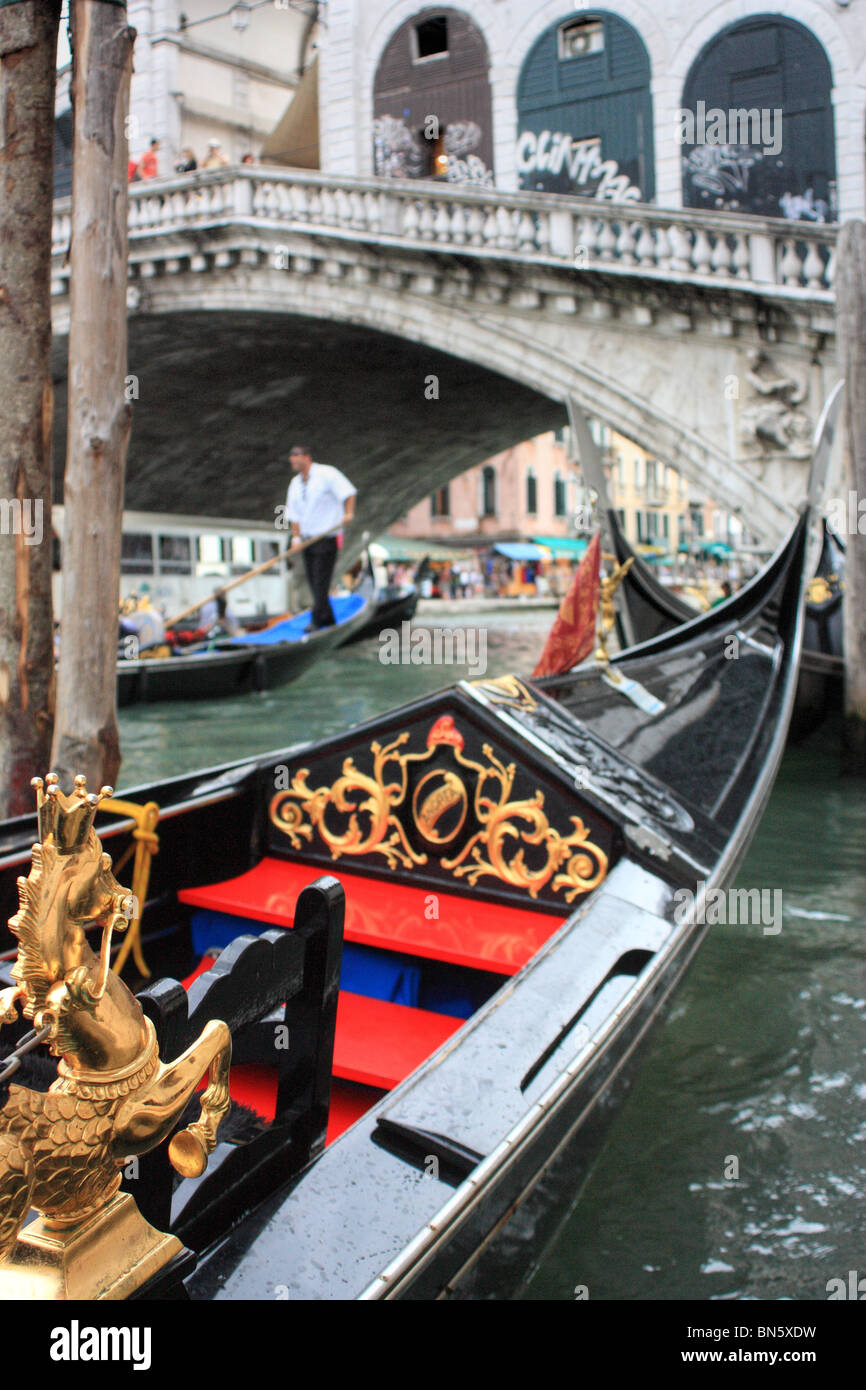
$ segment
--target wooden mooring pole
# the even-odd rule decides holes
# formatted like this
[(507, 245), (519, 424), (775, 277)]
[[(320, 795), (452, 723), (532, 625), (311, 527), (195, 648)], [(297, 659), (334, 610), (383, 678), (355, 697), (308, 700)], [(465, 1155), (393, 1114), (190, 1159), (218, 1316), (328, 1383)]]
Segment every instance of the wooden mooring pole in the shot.
[(845, 572), (844, 623), (845, 679), (843, 734), (843, 772), (866, 778), (866, 223), (852, 220), (840, 229), (835, 280), (838, 348), (841, 373), (846, 379), (844, 429), (848, 499), (844, 512), (849, 518)]
[(74, 115), (67, 456), (64, 486), (64, 526), (62, 572), (62, 610), (57, 708), (52, 763), (63, 784), (71, 785), (73, 774), (84, 773), (91, 787), (114, 782), (121, 762), (116, 711), (117, 610), (126, 452), (131, 425), (131, 406), (126, 398), (128, 157), (126, 129), (134, 36), (123, 5), (95, 0), (72, 0), (73, 38), (72, 98)]
[(48, 771), (54, 708), (54, 666), (51, 582), (52, 567), (51, 484), (52, 403), (50, 291), (55, 82), (60, 0), (20, 0), (0, 6), (0, 818), (30, 812), (34, 806), (30, 778)]

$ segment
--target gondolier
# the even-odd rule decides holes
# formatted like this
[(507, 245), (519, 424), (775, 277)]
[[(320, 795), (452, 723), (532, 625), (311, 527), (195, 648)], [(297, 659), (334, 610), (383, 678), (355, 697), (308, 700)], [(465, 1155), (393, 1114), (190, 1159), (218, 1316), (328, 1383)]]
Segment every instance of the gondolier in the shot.
[[(335, 467), (314, 462), (308, 446), (293, 445), (289, 455), (294, 474), (287, 493), (286, 516), (291, 524), (293, 541), (302, 541), (350, 522), (354, 514), (356, 490), (349, 480)], [(332, 626), (336, 620), (328, 596), (338, 549), (337, 536), (328, 536), (311, 545), (303, 552), (307, 579), (312, 593), (313, 607), (310, 630)]]

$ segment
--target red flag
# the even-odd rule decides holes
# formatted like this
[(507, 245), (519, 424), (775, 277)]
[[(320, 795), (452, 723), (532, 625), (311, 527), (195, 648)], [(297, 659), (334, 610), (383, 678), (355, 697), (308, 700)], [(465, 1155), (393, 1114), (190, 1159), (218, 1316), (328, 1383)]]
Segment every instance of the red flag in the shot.
[(532, 673), (534, 677), (559, 674), (569, 670), (590, 655), (595, 645), (600, 582), (600, 532), (593, 537), (576, 571), (571, 585), (562, 602), (538, 664)]

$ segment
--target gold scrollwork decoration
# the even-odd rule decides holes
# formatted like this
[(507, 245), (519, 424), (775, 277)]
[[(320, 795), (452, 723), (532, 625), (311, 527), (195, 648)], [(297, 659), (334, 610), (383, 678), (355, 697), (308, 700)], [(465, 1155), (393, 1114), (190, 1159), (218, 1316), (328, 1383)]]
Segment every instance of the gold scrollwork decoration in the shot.
[[(526, 799), (512, 799), (517, 765), (502, 763), (489, 744), (483, 745), (484, 764), (464, 756), (464, 741), (450, 717), (444, 716), (431, 728), (425, 753), (399, 752), (410, 736), (405, 731), (385, 746), (372, 742), (373, 767), (371, 776), (359, 770), (350, 756), (343, 761), (341, 774), (331, 786), (310, 787), (310, 768), (299, 768), (288, 788), (276, 794), (271, 803), (270, 818), (297, 851), (312, 843), (316, 831), (335, 860), (343, 856), (382, 854), (389, 868), (409, 869), (428, 862), (428, 856), (416, 850), (406, 837), (409, 824), (430, 848), (450, 846), (465, 836), (471, 796), (473, 817), (468, 838), (451, 856), (439, 859), (441, 869), (474, 886), (487, 875), (536, 897), (542, 889), (561, 894), (567, 903), (599, 886), (608, 871), (608, 854), (590, 838), (591, 830), (579, 816), (570, 816), (571, 830), (565, 835), (551, 824), (540, 789)], [(409, 798), (409, 764), (422, 764), (446, 747), (461, 772), (438, 765), (421, 777)], [(339, 828), (329, 818), (329, 812), (344, 818)]]
[[(293, 848), (302, 849), (302, 840), (312, 842), (314, 827), (336, 860), (343, 855), (382, 854), (391, 869), (399, 865), (407, 869), (426, 862), (426, 855), (418, 853), (409, 843), (403, 827), (393, 810), (404, 803), (407, 789), (407, 764), (414, 756), (396, 752), (408, 739), (408, 733), (404, 732), (385, 747), (374, 741), (369, 748), (374, 755), (373, 774), (369, 776), (357, 769), (351, 756), (343, 760), (342, 775), (329, 787), (311, 788), (308, 783), (309, 769), (303, 767), (294, 776), (288, 789), (277, 794), (272, 800), (270, 814), (272, 822), (287, 835)], [(348, 826), (341, 832), (331, 828), (327, 816), (329, 808), (349, 818)], [(367, 818), (366, 830), (361, 828), (360, 816)], [(398, 773), (385, 772), (393, 764)], [(359, 794), (365, 799), (351, 800), (353, 794)]]
[[(453, 859), (442, 861), (443, 868), (451, 870), (455, 877), (465, 877), (473, 887), (484, 875), (492, 875), (507, 883), (526, 890), (533, 899), (548, 883), (554, 892), (564, 889), (565, 902), (572, 903), (576, 897), (597, 887), (607, 873), (608, 859), (604, 851), (589, 839), (590, 831), (579, 817), (571, 816), (572, 832), (565, 837), (551, 825), (544, 811), (544, 794), (537, 789), (532, 799), (510, 800), (515, 774), (515, 764), (504, 765), (494, 754), (491, 745), (485, 744), (482, 750), (490, 766), (473, 763), (458, 754), (458, 762), (477, 771), (474, 813), (482, 827)], [(524, 846), (543, 847), (545, 863), (532, 869), (526, 862)], [(498, 783), (498, 796), (485, 794), (485, 787), (491, 779)], [(515, 841), (523, 841), (509, 859), (505, 852)], [(482, 856), (482, 845), (487, 851), (487, 859)]]

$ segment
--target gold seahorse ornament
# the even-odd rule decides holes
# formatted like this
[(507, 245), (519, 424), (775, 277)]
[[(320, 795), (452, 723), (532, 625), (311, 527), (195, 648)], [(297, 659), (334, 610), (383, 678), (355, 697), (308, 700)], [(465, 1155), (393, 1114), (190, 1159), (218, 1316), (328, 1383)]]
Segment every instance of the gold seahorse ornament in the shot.
[[(209, 1022), (195, 1043), (171, 1064), (160, 1062), (154, 1028), (125, 984), (110, 970), (111, 938), (137, 914), (135, 900), (117, 883), (92, 823), (100, 800), (113, 794), (111, 787), (88, 795), (84, 777), (76, 777), (73, 795), (65, 797), (54, 775), (32, 781), (37, 793), (39, 832), (28, 877), (18, 879), (20, 907), (8, 924), (20, 943), (12, 973), (16, 986), (0, 992), (0, 1024), (15, 1020), (18, 1007), (39, 1031), (48, 1027), (48, 1049), (59, 1059), (58, 1078), (45, 1093), (12, 1084), (0, 1118), (0, 1298), (120, 1298), (128, 1295), (183, 1249), (175, 1238), (153, 1230), (140, 1215), (130, 1195), (117, 1193), (125, 1164), (160, 1144), (171, 1132), (206, 1071), (200, 1119), (173, 1137), (168, 1158), (183, 1177), (200, 1176), (215, 1145), (218, 1125), (229, 1108), (230, 1031), (222, 1021)], [(102, 927), (99, 954), (90, 949), (85, 929)], [(21, 1232), (31, 1207), (40, 1216)]]

